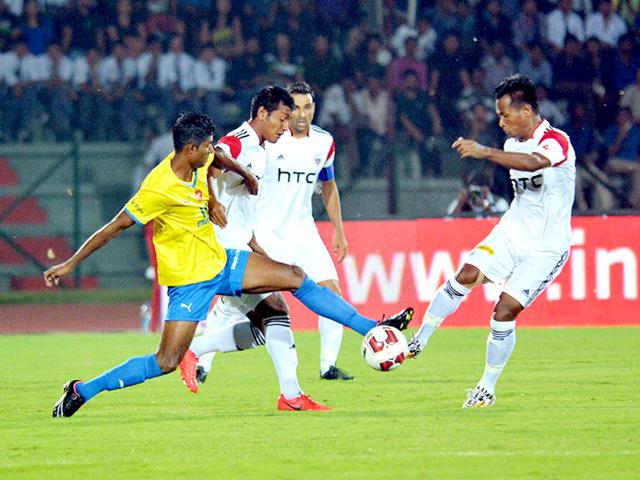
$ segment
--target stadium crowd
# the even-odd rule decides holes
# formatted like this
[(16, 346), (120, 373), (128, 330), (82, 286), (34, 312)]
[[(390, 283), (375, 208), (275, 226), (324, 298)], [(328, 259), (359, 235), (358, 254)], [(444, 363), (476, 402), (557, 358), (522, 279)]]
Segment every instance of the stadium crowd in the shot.
[[(421, 160), (418, 175), (439, 177), (443, 155), (459, 134), (489, 145), (501, 145), (503, 136), (496, 123), (492, 88), (504, 77), (518, 71), (539, 84), (540, 114), (569, 133), (579, 160), (576, 210), (640, 207), (640, 2), (619, 0), (449, 0), (419, 1), (415, 22), (408, 21), (406, 1), (282, 0), (109, 0), (0, 0), (0, 142), (66, 141), (78, 130), (86, 140), (143, 140), (166, 130), (179, 111), (202, 110), (224, 127), (247, 117), (249, 100), (256, 90), (268, 83), (284, 84), (304, 79), (317, 91), (318, 124), (330, 130), (348, 154), (351, 176), (374, 176), (383, 168), (385, 145), (416, 149)], [(510, 197), (508, 182), (494, 186), (500, 196)]]

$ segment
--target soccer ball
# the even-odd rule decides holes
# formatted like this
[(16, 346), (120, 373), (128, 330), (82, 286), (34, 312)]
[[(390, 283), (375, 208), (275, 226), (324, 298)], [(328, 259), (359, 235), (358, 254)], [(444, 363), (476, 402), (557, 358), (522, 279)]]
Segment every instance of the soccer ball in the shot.
[(401, 365), (407, 357), (409, 353), (408, 345), (406, 337), (396, 328), (385, 325), (372, 328), (364, 337), (361, 348), (363, 358), (368, 365), (373, 368), (380, 371), (387, 371), (395, 369)]

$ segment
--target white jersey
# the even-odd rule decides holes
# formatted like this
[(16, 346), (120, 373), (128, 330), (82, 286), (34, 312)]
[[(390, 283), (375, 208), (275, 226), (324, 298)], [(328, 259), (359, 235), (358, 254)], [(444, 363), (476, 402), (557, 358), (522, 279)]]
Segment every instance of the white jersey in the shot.
[(288, 243), (305, 238), (317, 231), (312, 214), (312, 198), (317, 180), (332, 180), (335, 151), (335, 143), (331, 134), (312, 124), (308, 137), (295, 138), (287, 131), (276, 143), (266, 145), (267, 164), (261, 184), (257, 207), (257, 227), (256, 234), (258, 239), (265, 238)]
[(510, 240), (520, 247), (529, 251), (562, 253), (567, 251), (571, 244), (571, 212), (575, 194), (575, 152), (566, 133), (550, 126), (549, 122), (543, 119), (533, 133), (532, 138), (525, 140), (510, 138), (505, 142), (504, 148), (506, 152), (537, 153), (549, 159), (552, 166), (532, 172), (510, 169), (510, 176), (514, 192), (514, 200), (496, 227), (504, 232)]
[[(249, 250), (248, 244), (252, 238), (256, 221), (256, 208), (257, 196), (249, 194), (243, 182), (243, 178), (232, 172), (227, 171), (222, 173), (216, 180), (216, 193), (218, 200), (226, 208), (227, 226), (223, 229), (214, 225), (217, 238), (225, 248), (233, 248)], [(259, 181), (263, 177), (266, 163), (266, 152), (253, 128), (245, 121), (241, 126), (221, 138), (216, 145), (222, 149), (254, 174)]]

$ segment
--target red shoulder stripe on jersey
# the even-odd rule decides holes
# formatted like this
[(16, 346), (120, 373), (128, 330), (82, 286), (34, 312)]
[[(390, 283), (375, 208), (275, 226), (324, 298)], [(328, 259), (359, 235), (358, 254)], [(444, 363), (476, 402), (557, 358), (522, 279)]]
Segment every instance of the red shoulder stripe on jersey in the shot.
[(231, 155), (236, 160), (240, 154), (242, 149), (242, 145), (240, 140), (236, 137), (232, 136), (222, 136), (218, 141), (216, 145), (223, 144), (227, 145), (229, 147)]
[(562, 149), (564, 159), (553, 166), (559, 166), (567, 160), (568, 156), (568, 152), (569, 146), (568, 139), (559, 132), (552, 129), (548, 129), (542, 136), (539, 142), (539, 144), (548, 139), (552, 139), (558, 142)]
[(329, 159), (335, 152), (335, 140), (332, 139), (332, 143), (329, 151), (327, 156), (325, 160), (325, 164)]

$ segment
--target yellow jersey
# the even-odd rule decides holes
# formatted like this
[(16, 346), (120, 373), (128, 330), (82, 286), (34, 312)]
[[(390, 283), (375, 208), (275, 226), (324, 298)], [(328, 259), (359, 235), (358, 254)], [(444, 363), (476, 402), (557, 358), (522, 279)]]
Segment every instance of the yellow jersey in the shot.
[(191, 182), (182, 182), (171, 168), (172, 152), (147, 175), (138, 191), (124, 207), (125, 212), (137, 223), (143, 225), (154, 220), (153, 241), (156, 249), (158, 268), (158, 281), (161, 285), (176, 286), (191, 284), (212, 279), (223, 269), (226, 263), (226, 251), (217, 241), (212, 224), (208, 216), (208, 206), (209, 194), (207, 186), (207, 170), (213, 159), (213, 153), (205, 165), (195, 171)]

